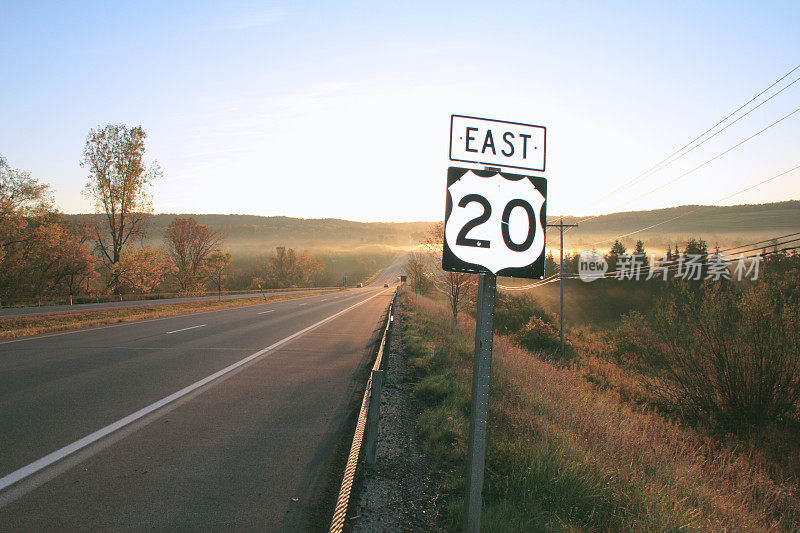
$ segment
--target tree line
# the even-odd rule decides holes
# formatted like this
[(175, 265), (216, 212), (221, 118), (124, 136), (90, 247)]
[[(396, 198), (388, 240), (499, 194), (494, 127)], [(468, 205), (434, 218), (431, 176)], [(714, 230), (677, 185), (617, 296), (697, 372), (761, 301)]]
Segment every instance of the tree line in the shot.
[[(224, 290), (232, 262), (232, 255), (224, 249), (224, 236), (199, 223), (193, 218), (174, 218), (163, 232), (163, 245), (157, 246), (143, 244), (152, 210), (151, 184), (163, 175), (157, 163), (145, 164), (145, 130), (141, 126), (109, 125), (90, 130), (85, 143), (81, 165), (88, 173), (84, 194), (94, 205), (97, 215), (69, 221), (55, 206), (51, 188), (26, 171), (14, 168), (0, 155), (0, 299), (5, 302), (35, 298), (91, 295), (169, 292), (196, 294), (210, 288), (220, 293)], [(246, 283), (236, 283), (244, 289), (313, 286), (332, 282), (327, 264), (307, 253), (279, 246), (274, 253), (250, 272)]]

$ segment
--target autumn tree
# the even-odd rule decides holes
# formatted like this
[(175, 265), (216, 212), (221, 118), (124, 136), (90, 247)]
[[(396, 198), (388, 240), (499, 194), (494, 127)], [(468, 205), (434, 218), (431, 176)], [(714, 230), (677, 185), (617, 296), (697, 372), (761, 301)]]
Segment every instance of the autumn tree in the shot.
[(76, 235), (72, 234), (66, 224), (58, 218), (30, 227), (25, 233), (24, 241), (6, 256), (5, 279), (10, 282), (17, 296), (40, 296), (50, 293), (54, 294), (68, 292), (71, 296), (78, 285), (78, 281), (90, 273), (94, 261), (89, 251)]
[[(109, 271), (115, 272), (114, 266), (120, 261), (125, 247), (134, 238), (144, 234), (146, 217), (152, 210), (152, 201), (148, 188), (161, 173), (155, 162), (147, 169), (144, 160), (146, 134), (141, 126), (132, 127), (110, 124), (102, 128), (90, 130), (84, 148), (84, 156), (80, 164), (90, 171), (85, 193), (93, 201), (100, 216), (95, 228), (95, 239), (98, 252)], [(113, 274), (109, 279), (109, 286), (117, 290), (118, 280)]]
[(5, 158), (0, 155), (0, 261), (7, 247), (23, 242), (25, 230), (31, 222), (42, 218), (53, 210), (52, 199), (48, 185), (40, 183), (27, 172), (11, 168)]
[(432, 263), (435, 267), (431, 280), (436, 288), (446, 296), (452, 315), (453, 326), (456, 323), (459, 311), (469, 304), (475, 296), (477, 288), (477, 275), (468, 273), (444, 271), (441, 267), (441, 259), (444, 228), (442, 221), (433, 224), (428, 230), (420, 243), (427, 254), (427, 262)]
[(301, 253), (299, 263), (301, 275), (300, 280), (300, 286), (311, 287), (317, 287), (326, 275), (326, 270), (324, 262), (319, 257), (312, 257), (307, 250)]
[(284, 288), (293, 285), (296, 277), (297, 265), (297, 255), (294, 249), (281, 246), (277, 246), (274, 254), (269, 257), (266, 264), (265, 273), (266, 283), (275, 288)]
[(0, 157), (0, 293), (7, 297), (12, 296), (21, 297), (40, 296), (47, 293), (73, 293), (81, 280), (92, 274), (94, 261), (84, 243), (80, 233), (75, 231), (53, 207), (48, 186), (31, 177), (29, 173), (12, 169), (4, 158)]
[(90, 275), (93, 270), (95, 260), (80, 236), (72, 232), (62, 221), (39, 226), (36, 231), (34, 251), (35, 255), (30, 262), (33, 267), (32, 272), (38, 273), (35, 293), (40, 294), (48, 291), (66, 293), (71, 296), (75, 294), (80, 283)]
[(408, 279), (408, 281), (414, 291), (420, 293), (426, 292), (430, 287), (431, 283), (427, 276), (426, 257), (422, 253), (414, 251), (409, 254), (409, 258), (403, 270)]
[(225, 276), (225, 272), (231, 263), (231, 254), (226, 252), (224, 253), (219, 249), (211, 253), (206, 260), (206, 269), (208, 273), (208, 277), (212, 284), (217, 289), (219, 301), (221, 298), (221, 290)]
[(298, 255), (295, 249), (278, 246), (274, 254), (266, 261), (265, 274), (266, 281), (270, 286), (278, 288), (309, 286), (316, 285), (325, 273), (325, 267), (321, 259), (312, 257), (307, 250)]
[(98, 276), (97, 269), (99, 263), (98, 259), (92, 254), (88, 245), (91, 240), (91, 225), (80, 219), (76, 222), (68, 223), (64, 220), (64, 224), (69, 230), (69, 234), (72, 240), (72, 246), (65, 247), (68, 264), (73, 265), (66, 269), (62, 283), (69, 295), (76, 295), (82, 292), (82, 288), (85, 284), (87, 293), (90, 280)]
[(181, 292), (192, 292), (199, 291), (202, 286), (202, 281), (205, 275), (206, 260), (211, 253), (221, 245), (222, 237), (205, 226), (197, 223), (192, 217), (187, 219), (175, 218), (165, 230), (164, 237), (167, 251), (175, 267), (175, 273)]
[(165, 249), (161, 247), (156, 248), (148, 245), (140, 247), (126, 247), (118, 263), (114, 266), (115, 270), (114, 274), (118, 280), (121, 287), (133, 293), (154, 293), (173, 270), (173, 266)]

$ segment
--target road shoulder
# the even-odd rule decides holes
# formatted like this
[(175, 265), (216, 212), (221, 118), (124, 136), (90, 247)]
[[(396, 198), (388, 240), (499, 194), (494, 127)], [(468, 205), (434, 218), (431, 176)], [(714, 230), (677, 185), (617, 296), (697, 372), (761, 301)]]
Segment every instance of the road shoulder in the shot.
[(421, 451), (416, 422), (421, 407), (414, 394), (415, 378), (406, 365), (406, 355), (403, 349), (401, 328), (403, 315), (398, 301), (392, 331), (389, 356), (386, 363), (386, 378), (381, 397), (379, 430), (376, 465), (370, 472), (365, 470), (357, 503), (351, 513), (350, 525), (353, 532), (380, 531), (438, 531), (442, 529), (437, 522), (439, 513), (436, 484), (431, 480), (429, 462)]

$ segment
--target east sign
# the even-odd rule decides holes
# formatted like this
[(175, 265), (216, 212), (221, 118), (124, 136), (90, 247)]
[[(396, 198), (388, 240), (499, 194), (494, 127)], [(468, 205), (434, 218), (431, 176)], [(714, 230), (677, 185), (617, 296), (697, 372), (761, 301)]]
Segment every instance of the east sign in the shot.
[(450, 148), (449, 159), (455, 161), (543, 172), (545, 171), (546, 128), (541, 126), (458, 115), (451, 115)]

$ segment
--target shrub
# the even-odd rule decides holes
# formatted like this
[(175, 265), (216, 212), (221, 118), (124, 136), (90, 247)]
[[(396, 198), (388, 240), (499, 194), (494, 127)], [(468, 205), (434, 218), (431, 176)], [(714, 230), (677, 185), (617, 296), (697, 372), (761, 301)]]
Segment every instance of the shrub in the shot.
[(646, 367), (651, 368), (659, 366), (661, 359), (659, 355), (659, 339), (643, 314), (635, 310), (622, 315), (620, 325), (609, 333), (612, 349), (611, 355), (617, 363), (642, 370)]
[[(532, 316), (524, 326), (512, 337), (516, 343), (525, 348), (532, 351), (544, 351), (547, 355), (551, 355), (560, 350), (560, 333), (559, 329), (550, 323), (537, 316)], [(565, 341), (565, 348), (570, 347), (569, 343)]]
[(743, 291), (724, 283), (707, 284), (701, 291), (684, 290), (681, 296), (664, 305), (657, 313), (657, 330), (668, 346), (665, 363), (670, 385), (661, 390), (687, 417), (720, 424), (724, 430), (739, 432), (753, 426), (765, 426), (795, 413), (800, 397), (800, 306), (796, 299), (788, 297), (783, 285), (766, 281), (755, 284)]
[[(513, 295), (500, 293), (496, 305), (493, 325), (494, 333), (502, 335), (508, 335), (519, 345), (530, 350), (539, 352), (549, 358), (556, 358), (560, 353), (560, 332), (557, 317), (545, 310), (529, 294)], [(569, 355), (573, 354), (570, 344), (565, 341), (565, 347)]]
[(527, 325), (531, 318), (535, 317), (544, 322), (551, 323), (555, 321), (554, 317), (538, 305), (530, 295), (512, 295), (499, 293), (497, 299), (495, 312), (493, 322), (494, 333), (506, 335), (512, 335), (520, 331)]

